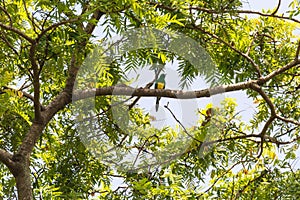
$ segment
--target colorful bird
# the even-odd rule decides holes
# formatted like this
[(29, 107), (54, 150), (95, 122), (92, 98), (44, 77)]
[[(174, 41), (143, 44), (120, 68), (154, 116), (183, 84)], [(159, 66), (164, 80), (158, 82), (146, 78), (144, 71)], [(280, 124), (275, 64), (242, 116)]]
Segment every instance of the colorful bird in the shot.
[[(156, 80), (155, 85), (155, 89), (165, 89), (165, 83), (166, 85), (165, 80), (165, 78), (166, 74), (161, 74), (159, 78)], [(156, 113), (158, 110), (159, 106), (159, 102), (161, 98), (162, 97), (157, 97), (156, 100)]]

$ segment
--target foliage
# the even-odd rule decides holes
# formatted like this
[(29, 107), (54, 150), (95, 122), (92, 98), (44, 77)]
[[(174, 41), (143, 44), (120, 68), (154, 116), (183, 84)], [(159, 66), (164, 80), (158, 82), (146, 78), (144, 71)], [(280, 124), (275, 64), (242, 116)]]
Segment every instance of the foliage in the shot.
[[(0, 178), (0, 196), (6, 199), (32, 199), (22, 196), (18, 181), (23, 169), (31, 179), (27, 190), (33, 191), (32, 198), (37, 199), (209, 199), (295, 199), (299, 198), (299, 167), (292, 164), (297, 162), (299, 139), (300, 104), (299, 53), (300, 49), (295, 31), (300, 23), (297, 19), (300, 12), (299, 2), (295, 0), (291, 4), (288, 18), (273, 11), (257, 12), (246, 12), (241, 9), (242, 1), (194, 0), (183, 1), (167, 0), (150, 1), (144, 0), (89, 1), (29, 0), (18, 1), (8, 0), (0, 3), (0, 110)], [(223, 84), (226, 92), (244, 90), (256, 106), (256, 112), (249, 124), (243, 121), (234, 99), (225, 99), (220, 106), (209, 104), (197, 111), (198, 122), (190, 128), (186, 128), (178, 121), (178, 127), (164, 127), (160, 129), (153, 126), (155, 118), (138, 106), (128, 109), (135, 98), (130, 99), (115, 95), (98, 95), (90, 99), (94, 104), (92, 108), (83, 99), (72, 103), (72, 93), (76, 88), (82, 94), (95, 88), (100, 93), (120, 84), (121, 90), (134, 89), (121, 84), (130, 84), (126, 72), (157, 64), (164, 65), (170, 62), (177, 62), (182, 87), (189, 85), (201, 75), (214, 86)], [(128, 51), (112, 60), (105, 54), (105, 42), (117, 34), (124, 34), (131, 30), (145, 27), (170, 33), (178, 32), (201, 45), (211, 57), (219, 73), (196, 66), (182, 56), (168, 51), (157, 44), (157, 48), (142, 48)], [(123, 160), (133, 151), (142, 161), (136, 169)], [(178, 47), (181, 51), (191, 48), (182, 36), (182, 46)], [(145, 95), (151, 86), (140, 89)], [(148, 159), (149, 154), (156, 155), (155, 161)], [(100, 54), (95, 61), (88, 56)], [(256, 18), (249, 18), (246, 14), (257, 14)], [(78, 71), (86, 76), (76, 78)], [(167, 91), (158, 95), (169, 97)], [(114, 188), (116, 183), (123, 183), (121, 187)], [(109, 156), (104, 157), (103, 152), (110, 152)], [(156, 72), (164, 69), (153, 67)], [(153, 84), (154, 75), (148, 81)], [(164, 110), (172, 112), (168, 106)], [(19, 164), (26, 167), (18, 168)]]

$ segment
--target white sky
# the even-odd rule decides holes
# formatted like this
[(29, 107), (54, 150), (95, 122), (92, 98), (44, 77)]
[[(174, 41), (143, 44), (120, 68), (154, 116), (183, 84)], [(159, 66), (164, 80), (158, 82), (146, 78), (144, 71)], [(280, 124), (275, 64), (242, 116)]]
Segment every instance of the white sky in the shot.
[[(278, 1), (279, 0), (244, 0), (244, 9), (251, 10), (260, 11), (263, 9), (267, 10), (269, 9), (273, 9), (277, 7)], [(284, 13), (288, 9), (288, 5), (293, 1), (291, 0), (281, 0), (281, 4), (280, 6), (279, 13)]]

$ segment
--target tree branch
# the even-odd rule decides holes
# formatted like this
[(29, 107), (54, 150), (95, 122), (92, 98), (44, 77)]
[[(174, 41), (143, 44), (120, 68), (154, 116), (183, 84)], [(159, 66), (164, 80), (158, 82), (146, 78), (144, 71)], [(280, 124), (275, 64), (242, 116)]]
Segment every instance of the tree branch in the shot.
[[(91, 34), (94, 30), (96, 26), (96, 24), (91, 22), (89, 22), (86, 26), (84, 31), (88, 34)], [(93, 14), (92, 18), (91, 19), (98, 21), (99, 21), (99, 19), (106, 13), (99, 11), (101, 10), (96, 10)]]
[[(22, 91), (20, 92), (22, 92), (24, 97), (25, 97), (33, 102), (34, 102), (34, 96), (33, 96), (30, 94), (26, 92)], [(42, 112), (44, 109), (45, 111), (45, 106), (43, 105), (39, 102), (39, 103), (41, 107)]]
[[(39, 122), (35, 121), (30, 128), (29, 132), (26, 135), (16, 154), (13, 155), (17, 157), (20, 156), (25, 157), (30, 155), (35, 144), (38, 139), (42, 133), (44, 129), (47, 124), (59, 110), (63, 109), (66, 105), (70, 103), (72, 99), (72, 92), (76, 78), (77, 73), (81, 64), (81, 59), (77, 60), (77, 51), (75, 51), (71, 59), (66, 85), (64, 89), (45, 109), (45, 110), (39, 113), (40, 115), (40, 119), (44, 119)], [(86, 34), (90, 35), (94, 30), (97, 25), (93, 22), (89, 22), (86, 26), (85, 30)], [(95, 11), (92, 18), (98, 21), (104, 13), (99, 11)], [(86, 37), (79, 45), (78, 50), (84, 49), (84, 48), (88, 42), (89, 37)], [(30, 53), (32, 54), (34, 53), (36, 41), (32, 39), (32, 45)], [(40, 89), (34, 85), (35, 87), (34, 100), (36, 104), (36, 98), (39, 98), (39, 95), (35, 93)], [(39, 66), (35, 66), (33, 60), (35, 58), (31, 58), (34, 70)], [(40, 73), (37, 69), (35, 73)], [(40, 107), (37, 109), (40, 111)], [(36, 78), (37, 76), (33, 76)]]
[(278, 115), (276, 115), (276, 118), (280, 119), (280, 120), (285, 122), (294, 124), (300, 126), (300, 122), (296, 121), (292, 119), (285, 118)]
[(202, 143), (201, 141), (196, 138), (192, 135), (190, 134), (189, 133), (185, 127), (175, 115), (168, 106), (168, 105), (163, 106), (170, 112), (173, 117), (177, 122), (183, 129), (186, 134), (191, 138), (196, 141), (200, 143)]
[(262, 171), (260, 175), (257, 177), (251, 180), (249, 180), (249, 182), (241, 189), (240, 189), (236, 195), (237, 196), (233, 199), (236, 200), (234, 199), (239, 199), (240, 195), (248, 188), (246, 187), (249, 187), (253, 182), (258, 181), (264, 177), (267, 173), (267, 170), (263, 170), (265, 171)]
[(34, 96), (34, 105), (35, 119), (36, 121), (40, 121), (43, 120), (41, 116), (41, 112), (40, 97), (40, 80), (39, 76), (40, 74), (39, 67), (37, 62), (35, 52), (36, 54), (36, 49), (37, 43), (35, 42), (33, 43), (32, 43), (29, 54), (31, 64), (33, 72), (33, 78)]
[(6, 151), (2, 149), (0, 149), (0, 161), (6, 165), (11, 171), (14, 166), (14, 162), (12, 160), (13, 155)]
[(260, 136), (259, 134), (249, 134), (245, 135), (240, 135), (232, 137), (225, 138), (221, 139), (214, 140), (202, 143), (204, 144), (202, 145), (208, 146), (212, 144), (223, 142), (235, 140), (242, 139), (257, 138), (261, 137)]
[(250, 89), (252, 84), (256, 83), (256, 80), (249, 81), (225, 86), (219, 86), (208, 89), (199, 90), (191, 91), (173, 90), (167, 89), (157, 89), (137, 88), (133, 88), (129, 86), (126, 87), (122, 86), (123, 87), (117, 86), (113, 86), (83, 90), (78, 90), (74, 91), (73, 96), (73, 101), (76, 101), (96, 96), (115, 95), (133, 96), (137, 96), (158, 97), (156, 96), (165, 97), (179, 99), (189, 99), (205, 97), (209, 97), (213, 95), (218, 94), (225, 92), (238, 91), (236, 90)]
[(300, 136), (298, 136), (295, 138), (289, 141), (280, 141), (277, 139), (273, 137), (267, 136), (267, 134), (265, 138), (269, 140), (267, 141), (275, 144), (278, 146), (281, 145), (285, 145), (293, 143), (300, 140)]
[(300, 60), (298, 59), (296, 59), (291, 62), (287, 64), (281, 68), (278, 69), (274, 71), (263, 77), (259, 78), (257, 84), (260, 85), (264, 84), (265, 83), (273, 78), (278, 75), (300, 64)]
[(262, 155), (263, 151), (263, 144), (265, 140), (265, 136), (267, 131), (269, 127), (275, 119), (276, 117), (276, 112), (274, 104), (272, 102), (266, 94), (258, 85), (254, 84), (253, 83), (252, 89), (259, 93), (266, 102), (267, 103), (269, 107), (271, 112), (271, 116), (270, 117), (265, 124), (260, 134), (259, 134), (261, 137), (261, 147), (259, 155), (258, 153), (258, 158)]
[[(270, 14), (256, 11), (246, 10), (239, 10), (235, 11), (236, 13), (241, 14), (250, 14), (257, 15), (265, 17), (271, 17), (275, 18), (288, 20), (293, 21), (297, 23), (300, 23), (300, 21), (294, 18), (287, 17), (282, 15), (276, 15), (275, 11), (277, 12), (278, 8), (279, 10), (280, 3), (280, 1), (274, 12)], [(210, 14), (214, 14), (235, 13), (231, 10), (219, 10), (211, 9), (195, 6), (191, 6), (182, 8), (181, 9), (188, 10), (195, 10)], [(165, 5), (161, 3), (152, 2), (148, 2), (148, 4), (155, 6), (156, 8), (160, 8), (168, 11), (173, 12), (180, 9), (176, 8), (177, 7), (172, 7)]]
[(2, 31), (0, 37), (10, 49), (12, 49), (13, 52), (18, 56), (19, 56), (19, 54), (15, 48), (14, 47), (5, 36), (5, 35)]
[(22, 0), (23, 4), (23, 7), (27, 16), (27, 17), (31, 23), (33, 30), (37, 35), (38, 33), (36, 29), (37, 26), (39, 28), (37, 24), (36, 24), (34, 20), (33, 15), (31, 17), (30, 14), (27, 8), (26, 1), (24, 0)]
[(243, 10), (237, 10), (236, 12), (240, 14), (252, 14), (261, 16), (266, 17), (273, 17), (275, 18), (288, 20), (293, 21), (297, 23), (300, 23), (300, 21), (294, 18), (286, 17), (282, 15), (276, 15), (258, 12), (257, 11)]
[(45, 34), (49, 31), (55, 29), (60, 26), (63, 25), (70, 23), (76, 22), (80, 19), (78, 18), (80, 17), (66, 20), (56, 23), (53, 24), (43, 30), (42, 31), (39, 35), (38, 38), (39, 39)]
[(279, 0), (277, 6), (273, 12), (272, 12), (271, 16), (273, 16), (277, 13), (279, 9), (281, 4), (281, 0)]
[(0, 23), (0, 27), (1, 27), (6, 30), (11, 31), (22, 37), (28, 41), (28, 42), (33, 43), (36, 41), (30, 37), (20, 30), (11, 26), (10, 26)]
[(192, 28), (194, 28), (201, 31), (202, 32), (209, 35), (214, 38), (218, 40), (230, 48), (234, 51), (239, 54), (251, 63), (252, 67), (253, 66), (259, 77), (263, 76), (262, 75), (260, 71), (259, 67), (251, 57), (249, 57), (248, 52), (244, 53), (236, 48), (232, 45), (231, 45), (227, 42), (218, 36), (203, 29), (199, 26), (195, 26)]
[(6, 7), (4, 7), (0, 5), (0, 10), (2, 10), (8, 18), (9, 20), (10, 25), (12, 28), (12, 23), (13, 23), (9, 13), (5, 8)]
[(299, 58), (300, 48), (300, 39), (298, 42), (297, 50), (296, 51), (295, 60), (299, 60), (298, 56)]
[(272, 102), (267, 95), (261, 88), (259, 85), (255, 84), (253, 84), (252, 87), (252, 89), (259, 93), (266, 102), (267, 103), (269, 107), (271, 112), (271, 116), (275, 117), (276, 116), (276, 112), (274, 104)]

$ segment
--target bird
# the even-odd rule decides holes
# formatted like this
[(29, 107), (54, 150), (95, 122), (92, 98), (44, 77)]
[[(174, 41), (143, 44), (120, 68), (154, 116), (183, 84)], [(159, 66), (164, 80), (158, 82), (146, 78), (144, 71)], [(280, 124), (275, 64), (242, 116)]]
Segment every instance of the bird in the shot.
[[(155, 85), (155, 89), (165, 89), (165, 83), (166, 85), (165, 80), (165, 78), (166, 74), (161, 74), (159, 78), (156, 80)], [(159, 106), (159, 102), (161, 98), (162, 97), (157, 97), (156, 100), (156, 113), (158, 110)]]
[(214, 113), (214, 109), (212, 108), (208, 108), (205, 113), (206, 113), (205, 118), (201, 125), (201, 126), (205, 126), (211, 119), (211, 118)]

